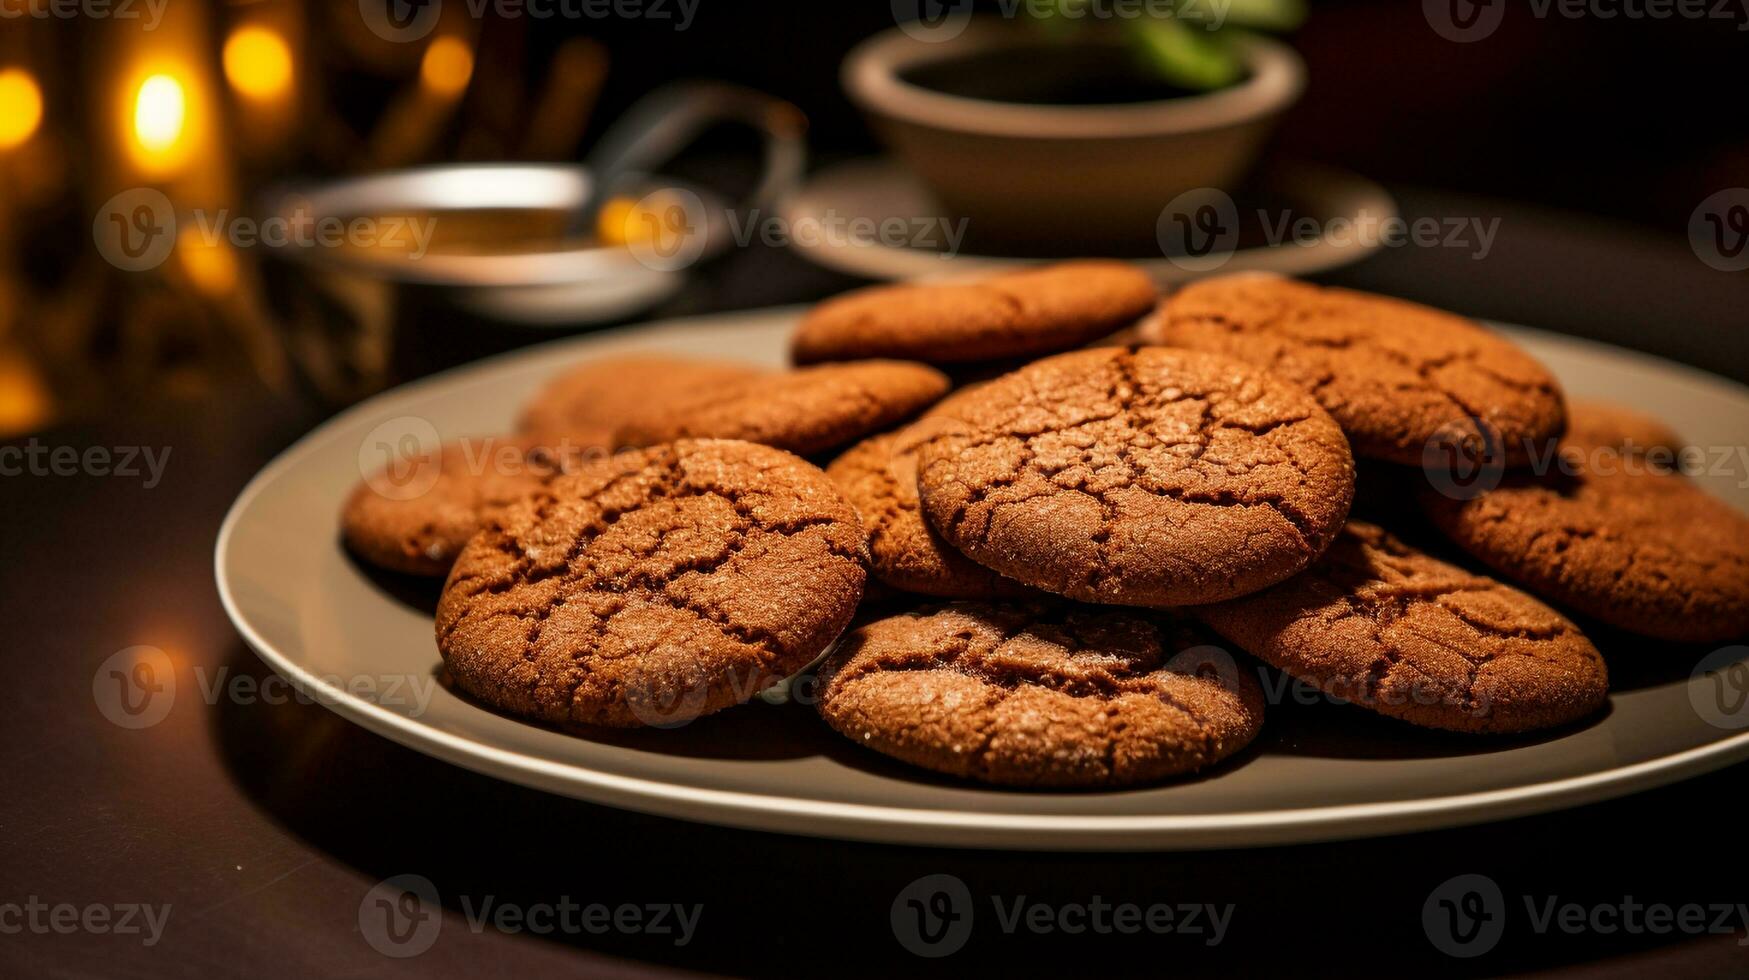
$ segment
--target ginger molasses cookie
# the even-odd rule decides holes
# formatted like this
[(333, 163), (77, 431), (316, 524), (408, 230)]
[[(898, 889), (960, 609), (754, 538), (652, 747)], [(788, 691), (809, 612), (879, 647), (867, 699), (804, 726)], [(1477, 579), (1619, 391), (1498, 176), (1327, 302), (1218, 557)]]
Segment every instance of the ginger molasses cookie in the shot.
[(1127, 605), (1166, 606), (1217, 601), (1255, 591), (1293, 575), (1317, 557), (1344, 523), (1354, 490), (1354, 465), (1341, 430), (1308, 394), (1265, 371), (1219, 355), (1151, 347), (1091, 349), (1054, 356), (987, 384), (920, 421), (918, 484), (924, 514), (941, 536), (970, 558), (1022, 583), (1084, 601)]
[(854, 291), (820, 303), (801, 321), (791, 345), (795, 363), (886, 357), (941, 363), (951, 363), (1037, 355), (1071, 349), (1116, 331), (1149, 311), (1158, 296), (1151, 278), (1131, 265), (1112, 261), (1075, 261), (1009, 273), (974, 282), (880, 286)]
[(911, 427), (868, 438), (836, 458), (826, 471), (857, 510), (869, 534), (871, 574), (882, 583), (902, 591), (953, 598), (1000, 598), (1036, 595), (1035, 591), (963, 556), (933, 531), (920, 512), (917, 488), (915, 448), (919, 430)]
[(788, 453), (743, 441), (685, 441), (617, 455), (553, 480), (545, 497), (510, 508), (465, 547), (445, 586), (436, 616), (438, 645), (451, 676), (464, 691), (508, 712), (550, 722), (628, 727), (678, 724), (740, 702), (807, 665), (849, 624), (864, 587), (865, 540), (855, 512), (821, 471)]
[(830, 726), (857, 743), (911, 764), (961, 777), (1011, 786), (1104, 788), (1148, 782), (1204, 768), (1245, 747), (1259, 731), (1263, 714), (1262, 690), (1252, 671), (1242, 669), (1190, 622), (1175, 617), (1051, 602), (1002, 604), (962, 603), (926, 607), (859, 626), (819, 669), (818, 709)]
[(1550, 373), (1513, 343), (1466, 318), (1389, 297), (1318, 286), (1273, 276), (1251, 274), (1222, 277), (1190, 285), (1164, 300), (1139, 329), (1147, 342), (1225, 354), (1269, 369), (1310, 391), (1345, 430), (1357, 456), (1419, 466), (1431, 441), (1467, 450), (1473, 458), (1499, 458), (1508, 466), (1520, 465), (1561, 433), (1565, 418), (1561, 389)]
[(1560, 458), (1530, 473), (1509, 473), (1492, 489), (1464, 500), (1425, 486), (1418, 496), (1426, 513), (1448, 537), (1491, 567), (1552, 602), (1630, 632), (1672, 641), (1721, 642), (1749, 635), (1749, 518), (1678, 473), (1622, 450), (1616, 423), (1576, 415), (1571, 435), (1562, 442)]
[(933, 368), (912, 362), (872, 360), (775, 372), (736, 382), (725, 382), (688, 398), (655, 407), (620, 427), (618, 441), (626, 445), (648, 445), (680, 438), (727, 438), (761, 443), (805, 455), (828, 451), (905, 420), (938, 400), (949, 388), (948, 379)]
[(341, 513), (342, 538), (355, 554), (374, 565), (398, 572), (435, 577), (444, 576), (470, 537), (500, 509), (541, 491), (561, 471), (607, 453), (603, 446), (557, 440), (550, 444), (528, 437), (487, 437), (446, 442), (437, 452), (390, 465), (360, 481), (347, 498)]
[(769, 372), (749, 364), (653, 352), (603, 357), (585, 361), (549, 380), (522, 409), (519, 431), (537, 433), (608, 434), (648, 412), (672, 402), (693, 399), (724, 384), (741, 382)]
[(1562, 442), (1580, 452), (1600, 450), (1621, 452), (1631, 457), (1645, 458), (1665, 469), (1674, 469), (1677, 454), (1686, 446), (1681, 436), (1661, 420), (1632, 408), (1606, 401), (1576, 398), (1569, 401), (1567, 430)]
[(1351, 520), (1332, 546), (1306, 572), (1260, 593), (1188, 610), (1247, 651), (1320, 690), (1385, 715), (1426, 727), (1474, 733), (1510, 733), (1557, 726), (1585, 716), (1600, 708), (1608, 692), (1607, 670), (1600, 653), (1575, 625), (1533, 597), (1485, 576), (1475, 575), (1416, 550), (1373, 525)]

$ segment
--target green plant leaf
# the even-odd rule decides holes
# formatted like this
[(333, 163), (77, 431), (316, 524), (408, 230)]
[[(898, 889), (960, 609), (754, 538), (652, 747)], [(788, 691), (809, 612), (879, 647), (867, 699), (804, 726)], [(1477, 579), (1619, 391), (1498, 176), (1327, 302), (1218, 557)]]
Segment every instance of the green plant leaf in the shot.
[(1237, 82), (1244, 75), (1244, 63), (1235, 48), (1232, 38), (1220, 32), (1206, 31), (1175, 19), (1144, 19), (1136, 23), (1130, 35), (1146, 65), (1171, 84), (1188, 89), (1203, 91), (1220, 88)]

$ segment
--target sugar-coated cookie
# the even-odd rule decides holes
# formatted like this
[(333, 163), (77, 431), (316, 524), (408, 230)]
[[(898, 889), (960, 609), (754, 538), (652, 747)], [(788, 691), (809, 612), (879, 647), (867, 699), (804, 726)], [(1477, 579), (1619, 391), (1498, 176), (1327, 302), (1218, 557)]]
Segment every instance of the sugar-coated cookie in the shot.
[(1345, 430), (1357, 456), (1413, 465), (1422, 465), (1431, 445), (1455, 447), (1475, 459), (1498, 459), (1508, 466), (1522, 465), (1561, 434), (1565, 420), (1562, 391), (1551, 373), (1513, 343), (1469, 319), (1393, 298), (1315, 285), (1273, 276), (1250, 274), (1220, 277), (1192, 284), (1166, 298), (1138, 330), (1149, 343), (1224, 354), (1264, 367), (1310, 391)]
[(684, 441), (621, 454), (554, 479), (546, 496), (511, 508), (464, 549), (445, 586), (436, 615), (438, 645), (450, 675), (463, 690), (502, 710), (551, 723), (628, 727), (678, 724), (741, 702), (813, 661), (849, 623), (864, 588), (865, 538), (855, 512), (821, 471), (789, 453), (743, 441)]
[(870, 537), (870, 573), (884, 584), (903, 591), (947, 598), (988, 599), (1036, 595), (1036, 591), (966, 558), (936, 534), (921, 514), (917, 492), (915, 446), (918, 429), (911, 427), (870, 437), (843, 453), (827, 467), (827, 473), (857, 510)]
[(1104, 609), (1053, 601), (1035, 603), (959, 603), (926, 607), (874, 621), (851, 632), (818, 672), (817, 708), (830, 725), (855, 743), (923, 768), (985, 782), (1012, 786), (1105, 788), (1149, 782), (1207, 767), (1243, 748), (1257, 735), (1263, 719), (1263, 693), (1254, 672), (1240, 667), (1192, 623), (1166, 614)]
[(1749, 518), (1684, 477), (1622, 450), (1621, 420), (1614, 414), (1595, 420), (1576, 413), (1572, 433), (1562, 444), (1559, 466), (1552, 463), (1539, 472), (1507, 474), (1493, 490), (1462, 500), (1428, 485), (1419, 495), (1425, 512), (1448, 537), (1491, 567), (1550, 601), (1630, 632), (1673, 641), (1718, 642), (1749, 636)]
[(582, 362), (552, 378), (524, 405), (519, 422), (519, 431), (543, 434), (561, 434), (606, 439), (622, 426), (672, 402), (695, 399), (721, 385), (742, 382), (769, 372), (749, 364), (654, 352), (599, 357)]
[(1133, 266), (1115, 261), (1084, 260), (1027, 269), (972, 282), (878, 286), (855, 291), (821, 302), (801, 321), (791, 344), (795, 363), (886, 357), (938, 363), (952, 363), (1038, 355), (1071, 349), (1116, 331), (1149, 311), (1158, 295), (1151, 278)]
[(1188, 610), (1248, 652), (1327, 693), (1394, 718), (1427, 727), (1463, 732), (1508, 733), (1558, 726), (1593, 713), (1607, 698), (1607, 669), (1599, 652), (1575, 625), (1533, 597), (1488, 577), (1476, 575), (1416, 550), (1376, 526), (1351, 520), (1336, 541), (1306, 572), (1260, 593)]
[(942, 397), (949, 388), (948, 379), (935, 368), (907, 361), (870, 360), (803, 368), (724, 383), (686, 398), (653, 407), (619, 429), (617, 442), (626, 445), (649, 445), (681, 438), (725, 438), (757, 442), (805, 455), (831, 450), (909, 418)]
[(1257, 368), (1216, 354), (1149, 347), (1092, 349), (1056, 355), (989, 383), (917, 423), (927, 433), (917, 446), (919, 495), (929, 524), (963, 554), (1011, 578), (1044, 590), (1088, 602), (1159, 607), (1217, 601), (1265, 588), (1300, 571), (1320, 554), (1343, 524), (1354, 490), (1354, 465), (1341, 429), (1307, 393)]
[(360, 481), (346, 499), (341, 512), (342, 538), (355, 555), (376, 566), (408, 574), (443, 577), (470, 537), (500, 509), (539, 492), (561, 471), (606, 454), (606, 447), (558, 440), (549, 445), (535, 438), (502, 436), (457, 440), (442, 445), (437, 452), (391, 463)]

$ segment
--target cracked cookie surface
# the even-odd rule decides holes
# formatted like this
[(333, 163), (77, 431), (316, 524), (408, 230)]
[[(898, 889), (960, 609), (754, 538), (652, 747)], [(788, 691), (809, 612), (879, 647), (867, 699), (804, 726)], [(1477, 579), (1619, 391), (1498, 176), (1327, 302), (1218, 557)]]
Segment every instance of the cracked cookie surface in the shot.
[(565, 443), (549, 447), (543, 441), (527, 437), (487, 437), (452, 441), (442, 445), (437, 452), (394, 463), (360, 481), (344, 503), (341, 516), (342, 539), (354, 553), (375, 566), (403, 573), (436, 577), (445, 575), (471, 536), (499, 510), (540, 491), (561, 472), (605, 452), (601, 446)]
[(751, 441), (806, 455), (828, 451), (909, 418), (941, 398), (949, 388), (947, 376), (925, 365), (905, 361), (873, 360), (774, 372), (736, 382), (728, 382), (673, 403), (655, 407), (619, 428), (617, 442), (627, 445), (648, 445), (683, 438), (721, 438)]
[(1154, 781), (1206, 767), (1244, 748), (1261, 728), (1264, 701), (1259, 683), (1194, 624), (1168, 615), (1096, 608), (1055, 600), (1023, 603), (955, 603), (918, 609), (869, 623), (852, 632), (820, 668), (818, 709), (830, 726), (860, 745), (926, 769), (997, 784), (1042, 787), (1112, 787)]
[(974, 282), (880, 286), (857, 290), (820, 303), (803, 318), (791, 343), (795, 363), (882, 357), (949, 363), (1037, 355), (1070, 349), (1116, 331), (1149, 311), (1158, 294), (1149, 276), (1124, 262), (1077, 261), (1009, 273)]
[(1217, 355), (1160, 348), (1098, 348), (1050, 357), (980, 387), (917, 423), (927, 434), (918, 445), (918, 483), (924, 514), (942, 537), (972, 559), (1025, 584), (1085, 602), (1169, 607), (1231, 598), (1280, 582), (1312, 562), (1341, 527), (1354, 493), (1354, 467), (1346, 441), (1334, 421), (1302, 391), (1252, 366)]
[(1494, 489), (1468, 500), (1454, 499), (1425, 486), (1418, 495), (1424, 511), (1450, 539), (1494, 569), (1549, 600), (1613, 626), (1647, 636), (1681, 642), (1721, 642), (1749, 635), (1749, 518), (1685, 477), (1621, 451), (1620, 425), (1607, 419), (1595, 421), (1576, 415), (1572, 432), (1561, 444), (1562, 465), (1544, 474), (1507, 474)]
[(1253, 274), (1216, 278), (1193, 284), (1166, 298), (1138, 330), (1149, 343), (1222, 353), (1266, 368), (1309, 390), (1349, 435), (1355, 455), (1418, 466), (1431, 439), (1486, 447), (1493, 438), (1505, 447), (1506, 465), (1520, 465), (1561, 433), (1566, 420), (1562, 393), (1553, 375), (1513, 343), (1466, 318), (1388, 297), (1313, 285), (1279, 277)]
[(1607, 669), (1599, 652), (1575, 625), (1533, 597), (1485, 576), (1475, 575), (1414, 549), (1373, 525), (1352, 520), (1325, 554), (1304, 573), (1259, 594), (1188, 610), (1248, 652), (1327, 693), (1383, 714), (1425, 727), (1476, 733), (1520, 732), (1561, 725), (1595, 712), (1607, 695)]
[(608, 441), (618, 428), (661, 406), (693, 399), (724, 384), (737, 384), (770, 372), (752, 365), (653, 352), (600, 357), (583, 362), (551, 378), (524, 406), (518, 424), (519, 431), (540, 434), (575, 434), (591, 440)]
[(514, 506), (468, 544), (447, 580), (437, 612), (437, 639), (450, 675), (465, 691), (503, 710), (552, 723), (628, 727), (677, 724), (741, 702), (808, 664), (847, 626), (864, 589), (865, 540), (856, 514), (821, 471), (786, 452), (741, 441), (685, 441), (618, 455), (552, 481), (548, 497)]

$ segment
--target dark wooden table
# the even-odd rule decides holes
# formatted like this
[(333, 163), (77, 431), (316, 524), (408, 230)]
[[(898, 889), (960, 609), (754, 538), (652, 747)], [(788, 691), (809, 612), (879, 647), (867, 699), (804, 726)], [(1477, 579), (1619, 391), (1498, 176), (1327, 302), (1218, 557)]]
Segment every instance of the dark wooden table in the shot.
[[(1743, 922), (1733, 912), (1731, 934), (1678, 935), (1536, 931), (1524, 902), (1671, 906), (1749, 903), (1749, 859), (1735, 841), (1744, 765), (1614, 802), (1504, 823), (1376, 840), (1231, 852), (1083, 855), (950, 851), (847, 843), (726, 830), (607, 809), (512, 786), (437, 762), (350, 725), (317, 704), (205, 694), (203, 683), (271, 677), (225, 620), (212, 586), (211, 551), (219, 519), (248, 476), (324, 414), (239, 383), (200, 403), (144, 405), (36, 436), (41, 446), (155, 446), (172, 452), (160, 485), (117, 476), (1, 477), (0, 621), (8, 627), (0, 743), (10, 755), (0, 787), (0, 976), (529, 975), (546, 970), (584, 975), (647, 976), (684, 971), (802, 974), (1113, 972), (1246, 975), (1266, 969), (1318, 974), (1569, 972), (1693, 976), (1749, 973)], [(1501, 216), (1500, 238), (1487, 261), (1436, 250), (1397, 249), (1330, 279), (1648, 349), (1743, 379), (1749, 376), (1749, 285), (1699, 264), (1676, 233), (1609, 227), (1493, 202), (1405, 193), (1410, 213)], [(1002, 933), (988, 899), (989, 895), (1048, 903), (1232, 903), (1231, 927), (1217, 946), (1204, 936)], [(527, 909), (563, 901), (613, 906), (675, 903), (703, 907), (690, 942), (638, 930), (560, 935), (472, 926), (468, 914), (487, 901)], [(947, 959), (918, 959), (898, 943), (888, 915), (901, 888), (930, 873), (960, 877), (980, 905), (969, 943)], [(1493, 878), (1508, 904), (1503, 938), (1488, 955), (1460, 961), (1438, 952), (1423, 925), (1423, 906), (1442, 881), (1468, 872)], [(844, 284), (783, 253), (737, 254), (680, 304), (687, 311), (803, 300)], [(176, 665), (179, 695), (162, 723), (133, 731), (108, 721), (92, 686), (106, 658), (137, 643), (162, 648)], [(380, 954), (359, 922), (373, 885), (401, 873), (428, 878), (443, 904), (435, 943), (403, 960)], [(146, 906), (162, 917), (156, 943), (144, 932)]]

